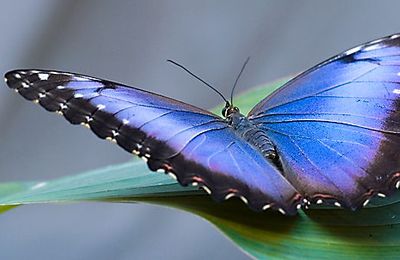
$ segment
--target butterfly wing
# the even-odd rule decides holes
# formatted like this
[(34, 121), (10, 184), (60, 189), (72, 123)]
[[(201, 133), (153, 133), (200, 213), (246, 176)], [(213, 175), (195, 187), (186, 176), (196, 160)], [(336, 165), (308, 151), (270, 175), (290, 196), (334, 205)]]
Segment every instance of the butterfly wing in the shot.
[(254, 107), (249, 114), (250, 120), (266, 131), (273, 142), (277, 147), (286, 177), (293, 186), (308, 199), (318, 203), (325, 202), (354, 209), (358, 208), (367, 203), (371, 196), (378, 194), (382, 197), (393, 192), (400, 178), (400, 35), (393, 35), (358, 46), (320, 64), (292, 80)]
[(259, 210), (271, 207), (293, 215), (300, 200), (300, 196), (275, 167), (266, 161), (259, 152), (236, 135), (223, 119), (209, 112), (181, 102), (135, 88), (82, 75), (53, 71), (17, 70), (7, 73), (5, 77), (8, 85), (27, 99), (37, 102), (47, 110), (60, 113), (72, 124), (80, 124), (90, 127), (100, 138), (113, 140), (127, 151), (136, 154), (145, 159), (151, 171), (162, 170), (177, 178), (182, 185), (199, 185), (212, 194), (213, 198), (219, 201), (234, 196), (242, 198), (252, 209)]

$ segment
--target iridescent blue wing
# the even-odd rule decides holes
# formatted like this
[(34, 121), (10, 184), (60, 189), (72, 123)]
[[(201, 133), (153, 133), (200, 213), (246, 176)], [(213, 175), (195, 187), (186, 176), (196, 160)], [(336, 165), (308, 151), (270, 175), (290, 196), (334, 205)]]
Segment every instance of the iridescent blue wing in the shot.
[(272, 208), (291, 214), (295, 213), (301, 197), (273, 165), (266, 161), (260, 153), (236, 135), (223, 119), (202, 109), (152, 93), (119, 84), (82, 75), (54, 71), (16, 70), (6, 74), (5, 78), (10, 88), (14, 89), (27, 99), (37, 102), (47, 110), (60, 113), (72, 124), (80, 124), (90, 127), (100, 138), (113, 140), (127, 151), (138, 155), (146, 160), (151, 171), (162, 170), (176, 177), (182, 185), (198, 185), (212, 193), (213, 198), (219, 201), (234, 196), (242, 198), (253, 209), (258, 210)]
[(319, 203), (325, 202), (353, 209), (357, 209), (368, 202), (371, 196), (376, 195), (384, 196), (393, 193), (400, 178), (400, 35), (392, 35), (351, 49), (303, 73), (263, 100), (249, 113), (250, 120), (266, 131), (277, 148), (285, 176), (294, 187), (309, 200)]

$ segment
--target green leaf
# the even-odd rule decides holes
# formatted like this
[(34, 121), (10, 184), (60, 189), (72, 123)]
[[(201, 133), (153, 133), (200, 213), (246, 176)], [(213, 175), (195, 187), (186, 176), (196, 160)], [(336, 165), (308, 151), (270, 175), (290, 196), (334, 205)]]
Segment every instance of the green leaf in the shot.
[[(44, 182), (8, 183), (0, 184), (0, 213), (18, 205), (36, 203), (44, 203), (84, 201), (135, 202), (152, 203), (176, 208), (197, 214), (211, 222), (247, 253), (257, 258), (335, 258), (398, 258), (398, 249), (400, 245), (400, 198), (398, 194), (390, 198), (372, 201), (369, 207), (354, 213), (349, 211), (339, 209), (315, 207), (294, 217), (287, 217), (275, 212), (256, 213), (251, 211), (239, 199), (231, 199), (222, 203), (214, 203), (209, 196), (193, 187), (182, 187), (166, 175), (150, 172), (143, 162), (137, 160), (123, 164), (109, 167), (59, 179)], [(235, 99), (235, 105), (239, 106), (242, 112), (246, 113), (260, 100), (280, 85), (282, 81), (258, 88), (242, 95)], [(221, 106), (215, 110), (219, 114)]]

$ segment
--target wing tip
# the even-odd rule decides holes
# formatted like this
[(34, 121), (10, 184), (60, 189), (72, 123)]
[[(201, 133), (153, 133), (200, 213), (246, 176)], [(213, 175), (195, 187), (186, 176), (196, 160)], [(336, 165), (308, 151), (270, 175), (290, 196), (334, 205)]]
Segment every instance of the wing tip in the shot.
[(21, 81), (21, 80), (26, 72), (23, 70), (13, 70), (6, 72), (4, 75), (4, 80), (6, 83), (10, 88), (14, 88), (17, 87), (16, 83)]

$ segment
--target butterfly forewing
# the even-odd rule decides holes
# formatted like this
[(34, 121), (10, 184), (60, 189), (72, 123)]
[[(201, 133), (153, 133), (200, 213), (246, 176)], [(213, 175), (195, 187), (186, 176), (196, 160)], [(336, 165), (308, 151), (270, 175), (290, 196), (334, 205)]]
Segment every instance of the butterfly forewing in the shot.
[(67, 120), (73, 124), (81, 124), (89, 127), (101, 138), (114, 141), (126, 150), (138, 155), (146, 160), (151, 170), (162, 170), (178, 178), (179, 182), (184, 185), (198, 185), (212, 194), (213, 198), (219, 201), (233, 196), (242, 198), (252, 209), (259, 210), (271, 208), (293, 215), (302, 198), (271, 162), (265, 159), (261, 153), (235, 133), (225, 120), (209, 112), (181, 102), (135, 88), (104, 80), (76, 74), (55, 71), (33, 70), (16, 70), (5, 74), (7, 84), (27, 99), (37, 102), (47, 110), (63, 114)]

